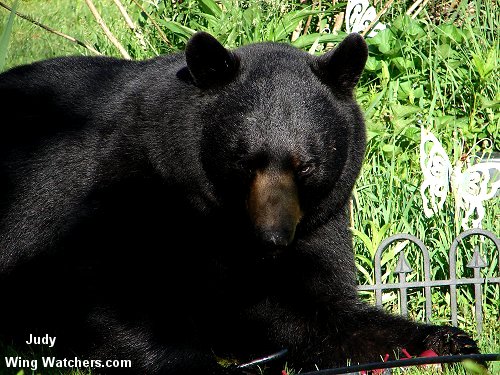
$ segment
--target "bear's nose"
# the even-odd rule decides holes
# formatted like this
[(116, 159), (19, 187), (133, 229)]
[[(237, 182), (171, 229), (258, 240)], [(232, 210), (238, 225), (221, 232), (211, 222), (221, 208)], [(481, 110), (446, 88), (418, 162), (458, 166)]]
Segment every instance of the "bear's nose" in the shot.
[(293, 238), (293, 231), (288, 230), (284, 229), (278, 230), (264, 230), (262, 229), (257, 231), (258, 236), (264, 245), (271, 247), (283, 247), (287, 246), (292, 242)]

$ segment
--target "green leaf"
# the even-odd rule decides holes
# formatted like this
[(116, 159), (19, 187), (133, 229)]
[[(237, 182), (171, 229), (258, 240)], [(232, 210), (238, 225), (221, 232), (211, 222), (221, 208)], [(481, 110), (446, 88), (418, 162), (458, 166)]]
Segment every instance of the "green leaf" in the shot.
[(188, 39), (197, 31), (178, 23), (180, 22), (172, 21), (159, 20), (159, 24), (160, 22), (162, 24), (172, 32), (186, 39)]
[(453, 56), (454, 51), (449, 44), (442, 44), (438, 46), (437, 45), (436, 51), (440, 58), (441, 57), (443, 59), (448, 59)]
[(378, 229), (377, 228), (377, 224), (373, 221), (370, 222), (370, 223), (372, 231), (373, 240), (372, 241), (375, 248), (378, 248), (380, 244), (385, 237), (387, 231), (390, 227), (392, 223), (387, 223)]
[(197, 0), (200, 7), (203, 12), (209, 14), (218, 18), (220, 18), (222, 11), (215, 1), (211, 0)]
[[(316, 15), (320, 13), (325, 15), (325, 12), (315, 10), (311, 10), (306, 8), (300, 10), (287, 13), (279, 22), (282, 27), (275, 35), (274, 41), (278, 41), (285, 40), (295, 29), (301, 20), (305, 19), (311, 15)], [(304, 45), (307, 46), (313, 45), (312, 43)]]
[(256, 18), (257, 18), (255, 13), (256, 13), (253, 8), (247, 8), (243, 13), (243, 18), (245, 25), (251, 26)]
[(423, 98), (425, 94), (424, 89), (422, 85), (418, 85), (420, 86), (418, 87), (414, 90), (414, 94), (413, 94), (415, 98)]
[(422, 98), (424, 95), (424, 91), (422, 86), (420, 85), (416, 90), (413, 86), (413, 82), (407, 81), (405, 81), (399, 84), (397, 96), (400, 100), (406, 99), (410, 100), (408, 101), (413, 104), (415, 99)]
[[(384, 86), (371, 100), (365, 111), (365, 115), (367, 120), (367, 124), (369, 124), (368, 129), (373, 129), (380, 124), (379, 122), (375, 123), (374, 124), (371, 120), (372, 113), (376, 110), (375, 109), (379, 104), (384, 96), (387, 90)], [(384, 130), (385, 132), (385, 127)]]
[(305, 48), (309, 47), (318, 39), (319, 43), (325, 43), (338, 42), (342, 41), (345, 37), (345, 33), (339, 33), (338, 35), (330, 34), (326, 34), (314, 33), (312, 34), (303, 35), (298, 38), (292, 43), (295, 47), (300, 48)]
[(465, 360), (461, 362), (463, 363), (462, 364), (466, 369), (474, 374), (487, 375), (489, 374), (488, 370), (479, 364), (471, 360)]
[(4, 69), (10, 37), (12, 31), (13, 23), (18, 5), (19, 1), (17, 0), (13, 5), (5, 28), (0, 39), (0, 73)]
[[(394, 128), (394, 133), (398, 135), (399, 134), (403, 132), (410, 126), (415, 122), (414, 118), (407, 118), (405, 119), (401, 118), (397, 118), (392, 121)], [(402, 151), (401, 147), (398, 146), (394, 151), (395, 155), (399, 155)], [(397, 161), (401, 162), (401, 159)]]
[(480, 78), (484, 80), (497, 66), (497, 59), (496, 50), (492, 49), (488, 53), (485, 60), (480, 54), (472, 53), (472, 61), (475, 68), (477, 72), (480, 76)]
[(476, 72), (480, 75), (481, 78), (484, 78), (486, 74), (485, 63), (485, 61), (477, 54), (473, 53), (472, 55), (472, 59), (474, 67), (476, 68)]
[(401, 72), (405, 72), (410, 69), (413, 69), (415, 66), (414, 61), (403, 57), (396, 57), (390, 60)]
[(395, 104), (391, 106), (392, 111), (395, 118), (405, 118), (413, 114), (418, 113), (422, 110), (417, 106), (411, 105), (407, 105)]
[(390, 29), (386, 29), (377, 33), (373, 38), (369, 38), (367, 41), (370, 45), (374, 45), (377, 46), (379, 51), (384, 54), (391, 50), (392, 46), (392, 42), (395, 40), (395, 36), (391, 30)]
[(386, 88), (390, 80), (390, 74), (389, 70), (388, 65), (385, 61), (381, 61), (382, 69), (381, 79), (381, 83), (382, 87)]
[(382, 147), (382, 151), (387, 154), (392, 154), (397, 155), (402, 152), (402, 149), (400, 147), (393, 144), (384, 144)]
[(412, 82), (408, 81), (402, 81), (404, 82), (400, 82), (398, 89), (398, 99), (405, 99), (409, 97), (410, 93), (412, 90)]
[(220, 20), (216, 17), (212, 15), (205, 13), (198, 13), (199, 16), (203, 18), (207, 22), (207, 26), (205, 26), (201, 24), (196, 20), (192, 19), (189, 21), (189, 26), (188, 28), (193, 30), (200, 31), (206, 31), (212, 34), (218, 35), (216, 31), (214, 30), (218, 30), (220, 24)]
[(420, 26), (419, 21), (413, 19), (406, 14), (396, 18), (390, 27), (402, 33), (410, 36), (413, 38), (418, 38), (426, 35), (425, 30)]
[(496, 110), (500, 108), (500, 100), (496, 99), (491, 100), (481, 95), (480, 96), (480, 100), (482, 109), (483, 108), (489, 108), (496, 109)]
[(372, 242), (368, 236), (364, 233), (354, 228), (351, 228), (353, 235), (359, 237), (367, 249), (369, 251), (372, 258), (374, 257), (376, 249), (373, 245)]
[(446, 24), (444, 24), (437, 28), (442, 34), (442, 38), (441, 39), (445, 42), (452, 42), (456, 44), (460, 44), (464, 40), (464, 36), (462, 32), (454, 25), (450, 23)]
[(381, 62), (374, 57), (373, 56), (369, 56), (366, 63), (365, 68), (366, 70), (371, 71), (376, 71), (381, 70)]

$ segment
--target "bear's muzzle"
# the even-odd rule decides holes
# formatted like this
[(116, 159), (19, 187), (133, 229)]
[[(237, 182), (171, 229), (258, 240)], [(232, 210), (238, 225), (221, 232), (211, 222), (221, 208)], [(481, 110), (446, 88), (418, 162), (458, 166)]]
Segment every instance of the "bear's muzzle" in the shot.
[(294, 176), (291, 171), (276, 171), (272, 169), (257, 170), (251, 186), (247, 204), (250, 218), (254, 226), (256, 236), (266, 245), (274, 249), (277, 247), (284, 247), (290, 245), (294, 238), (296, 227), (302, 216), (297, 188)]

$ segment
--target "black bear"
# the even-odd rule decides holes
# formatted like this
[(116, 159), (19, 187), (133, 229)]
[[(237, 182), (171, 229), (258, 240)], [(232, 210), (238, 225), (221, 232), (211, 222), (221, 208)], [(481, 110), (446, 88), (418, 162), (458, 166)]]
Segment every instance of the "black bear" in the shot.
[(440, 354), (472, 353), (479, 351), (474, 341), (459, 329), (421, 324), (391, 315), (359, 301), (348, 214), (348, 201), (363, 160), (365, 148), (365, 126), (353, 92), (367, 58), (367, 47), (361, 35), (351, 33), (334, 49), (318, 58), (285, 44), (257, 43), (229, 51), (208, 34), (200, 32), (191, 37), (184, 52), (139, 62), (97, 57), (64, 57), (18, 67), (0, 75), (1, 126), (0, 131), (0, 329), (4, 342), (15, 343), (14, 338), (30, 342), (32, 337), (55, 339), (53, 347), (62, 353), (77, 353), (80, 358), (104, 362), (91, 362), (101, 373), (111, 372), (104, 359), (126, 359), (133, 363), (129, 373), (154, 374), (241, 374), (236, 365), (223, 367), (219, 357), (244, 361), (288, 348), (287, 361), (298, 369), (322, 368), (380, 359), (382, 355), (404, 349), (415, 355), (429, 348)]

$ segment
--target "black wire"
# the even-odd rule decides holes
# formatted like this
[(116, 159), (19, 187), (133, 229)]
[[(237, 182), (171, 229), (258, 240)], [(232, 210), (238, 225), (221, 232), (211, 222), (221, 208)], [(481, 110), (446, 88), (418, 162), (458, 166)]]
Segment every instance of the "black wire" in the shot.
[(450, 363), (460, 362), (467, 359), (479, 361), (500, 361), (500, 354), (470, 354), (466, 355), (454, 355), (446, 356), (424, 357), (404, 359), (384, 362), (376, 362), (338, 368), (309, 372), (300, 375), (323, 375), (346, 374), (362, 371), (410, 366), (417, 365), (431, 364)]

